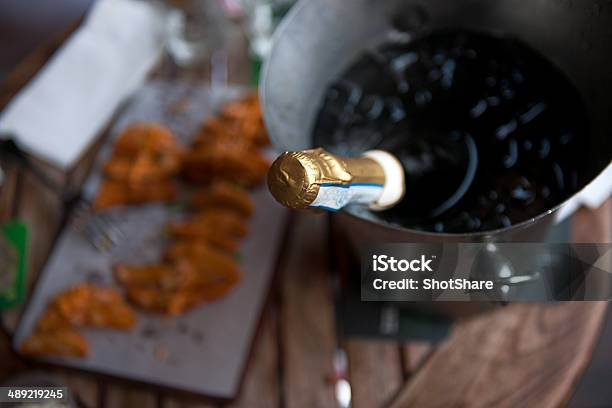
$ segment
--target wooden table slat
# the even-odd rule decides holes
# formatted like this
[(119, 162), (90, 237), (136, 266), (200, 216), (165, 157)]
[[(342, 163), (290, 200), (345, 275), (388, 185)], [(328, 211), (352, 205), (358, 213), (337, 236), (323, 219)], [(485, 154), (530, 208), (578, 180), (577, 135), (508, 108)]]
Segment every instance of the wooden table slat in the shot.
[(403, 378), (400, 349), (395, 341), (380, 341), (351, 339), (346, 342), (346, 347), (349, 363), (349, 380), (351, 387), (353, 408), (366, 408), (387, 406), (399, 391), (403, 383)]
[(241, 389), (235, 401), (228, 405), (228, 408), (276, 408), (280, 406), (280, 385), (278, 337), (278, 320), (274, 305), (270, 306), (264, 313), (246, 369)]
[(0, 222), (5, 222), (10, 220), (14, 217), (15, 205), (15, 198), (18, 192), (19, 169), (17, 164), (8, 160), (7, 162), (0, 163), (3, 175), (2, 185), (0, 187)]
[(97, 407), (101, 398), (99, 380), (94, 375), (76, 372), (72, 370), (62, 369), (57, 369), (53, 372), (58, 375), (59, 379), (68, 387), (73, 395), (73, 397), (82, 403), (88, 408)]
[(25, 365), (20, 359), (13, 357), (13, 354), (11, 350), (11, 345), (10, 338), (0, 331), (0, 383), (7, 379), (14, 374), (20, 370), (24, 369)]
[(394, 403), (393, 407), (417, 406), (421, 407), (466, 406), (558, 406), (561, 400), (558, 392), (567, 392), (568, 386), (564, 383), (565, 379), (577, 377), (572, 371), (581, 368), (580, 361), (587, 361), (593, 346), (594, 338), (583, 336), (584, 331), (594, 330), (605, 312), (605, 303), (576, 302), (549, 306), (513, 305), (457, 326), (451, 337), (435, 353), (428, 362), (412, 379)]
[(402, 355), (404, 372), (404, 376), (407, 378), (417, 372), (426, 362), (435, 350), (435, 347), (432, 343), (424, 341), (415, 341), (406, 343), (402, 347)]
[(292, 235), (285, 249), (287, 260), (280, 268), (280, 319), (284, 401), (285, 405), (290, 408), (297, 407), (335, 407), (333, 358), (336, 345), (332, 298), (327, 271), (327, 249), (324, 241), (327, 217), (304, 213), (300, 213), (295, 216)]
[(142, 388), (134, 386), (128, 383), (113, 381), (108, 381), (105, 385), (102, 391), (103, 394), (102, 399), (105, 408), (158, 408), (158, 393), (147, 388)]
[(162, 395), (160, 398), (160, 408), (219, 408), (221, 405), (202, 398), (193, 397), (180, 397), (169, 395)]

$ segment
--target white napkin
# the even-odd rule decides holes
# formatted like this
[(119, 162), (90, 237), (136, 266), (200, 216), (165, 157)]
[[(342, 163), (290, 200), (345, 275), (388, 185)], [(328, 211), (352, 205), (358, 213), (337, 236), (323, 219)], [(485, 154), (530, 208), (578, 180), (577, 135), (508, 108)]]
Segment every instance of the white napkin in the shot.
[(164, 46), (165, 32), (165, 12), (160, 8), (147, 2), (131, 0), (98, 0), (82, 25), (66, 42), (28, 85), (17, 95), (0, 115), (0, 130), (13, 133), (20, 147), (62, 169), (72, 167), (107, 123), (121, 102), (142, 84), (147, 74), (156, 63)]

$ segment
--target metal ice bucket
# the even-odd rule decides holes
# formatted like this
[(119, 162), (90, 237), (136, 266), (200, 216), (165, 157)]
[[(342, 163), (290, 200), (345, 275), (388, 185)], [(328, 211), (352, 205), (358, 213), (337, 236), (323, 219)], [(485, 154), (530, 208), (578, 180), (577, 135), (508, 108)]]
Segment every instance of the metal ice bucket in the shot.
[[(357, 57), (367, 49), (397, 35), (412, 36), (436, 29), (461, 28), (507, 35), (520, 39), (554, 63), (575, 85), (586, 104), (591, 128), (591, 166), (587, 174), (592, 181), (609, 163), (612, 156), (612, 111), (610, 102), (612, 94), (612, 3), (594, 0), (314, 0), (302, 0), (296, 4), (278, 28), (271, 53), (264, 68), (261, 91), (266, 126), (275, 145), (288, 151), (312, 147), (312, 130), (327, 87)], [(506, 228), (483, 232), (462, 234), (431, 233), (396, 227), (345, 211), (339, 213), (334, 220), (345, 230), (354, 247), (368, 242), (515, 241), (541, 241), (561, 204), (533, 218)]]

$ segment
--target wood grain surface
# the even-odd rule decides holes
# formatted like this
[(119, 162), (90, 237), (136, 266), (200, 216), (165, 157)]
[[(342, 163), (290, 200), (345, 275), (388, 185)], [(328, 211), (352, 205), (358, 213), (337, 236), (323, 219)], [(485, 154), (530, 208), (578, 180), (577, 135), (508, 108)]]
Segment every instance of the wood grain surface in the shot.
[(401, 350), (397, 342), (349, 339), (346, 345), (349, 364), (349, 381), (351, 385), (354, 408), (362, 408), (387, 406), (400, 390), (403, 384)]
[(413, 406), (467, 406), (496, 407), (557, 406), (567, 398), (573, 381), (585, 367), (594, 345), (595, 336), (584, 336), (584, 333), (598, 332), (606, 306), (604, 302), (578, 302), (545, 306), (539, 305), (512, 305), (489, 314), (458, 325), (450, 337), (432, 356), (424, 367), (416, 373), (392, 406), (396, 407)]
[(282, 359), (282, 373), (284, 402), (287, 407), (335, 407), (333, 381), (334, 375), (333, 360), (336, 343), (331, 290), (326, 269), (327, 263), (327, 249), (322, 238), (326, 230), (326, 217), (320, 215), (316, 216), (305, 213), (299, 213), (294, 217), (292, 232), (285, 249), (286, 259), (279, 272), (280, 288), (280, 310), (281, 322), (280, 343)]
[(404, 374), (404, 378), (408, 378), (419, 370), (424, 365), (435, 350), (435, 347), (432, 343), (424, 341), (415, 341), (402, 346), (402, 352), (403, 366)]
[(278, 315), (273, 304), (264, 311), (264, 316), (260, 325), (254, 346), (246, 368), (245, 374), (240, 392), (235, 401), (227, 406), (234, 408), (276, 408), (281, 405), (280, 396), (279, 366), (280, 358), (277, 340), (278, 336)]

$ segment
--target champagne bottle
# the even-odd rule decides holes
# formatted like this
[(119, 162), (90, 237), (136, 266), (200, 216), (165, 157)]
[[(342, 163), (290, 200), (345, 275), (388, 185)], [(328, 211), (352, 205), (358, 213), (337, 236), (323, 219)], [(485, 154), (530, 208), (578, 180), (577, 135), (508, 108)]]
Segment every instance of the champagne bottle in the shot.
[(283, 153), (272, 165), (268, 175), (268, 186), (275, 199), (286, 207), (298, 209), (321, 209), (336, 211), (351, 204), (367, 205), (371, 210), (378, 211), (390, 208), (402, 200), (405, 191), (404, 170), (398, 159), (390, 153), (379, 150), (366, 151), (361, 157), (345, 157), (333, 155), (321, 148)]

